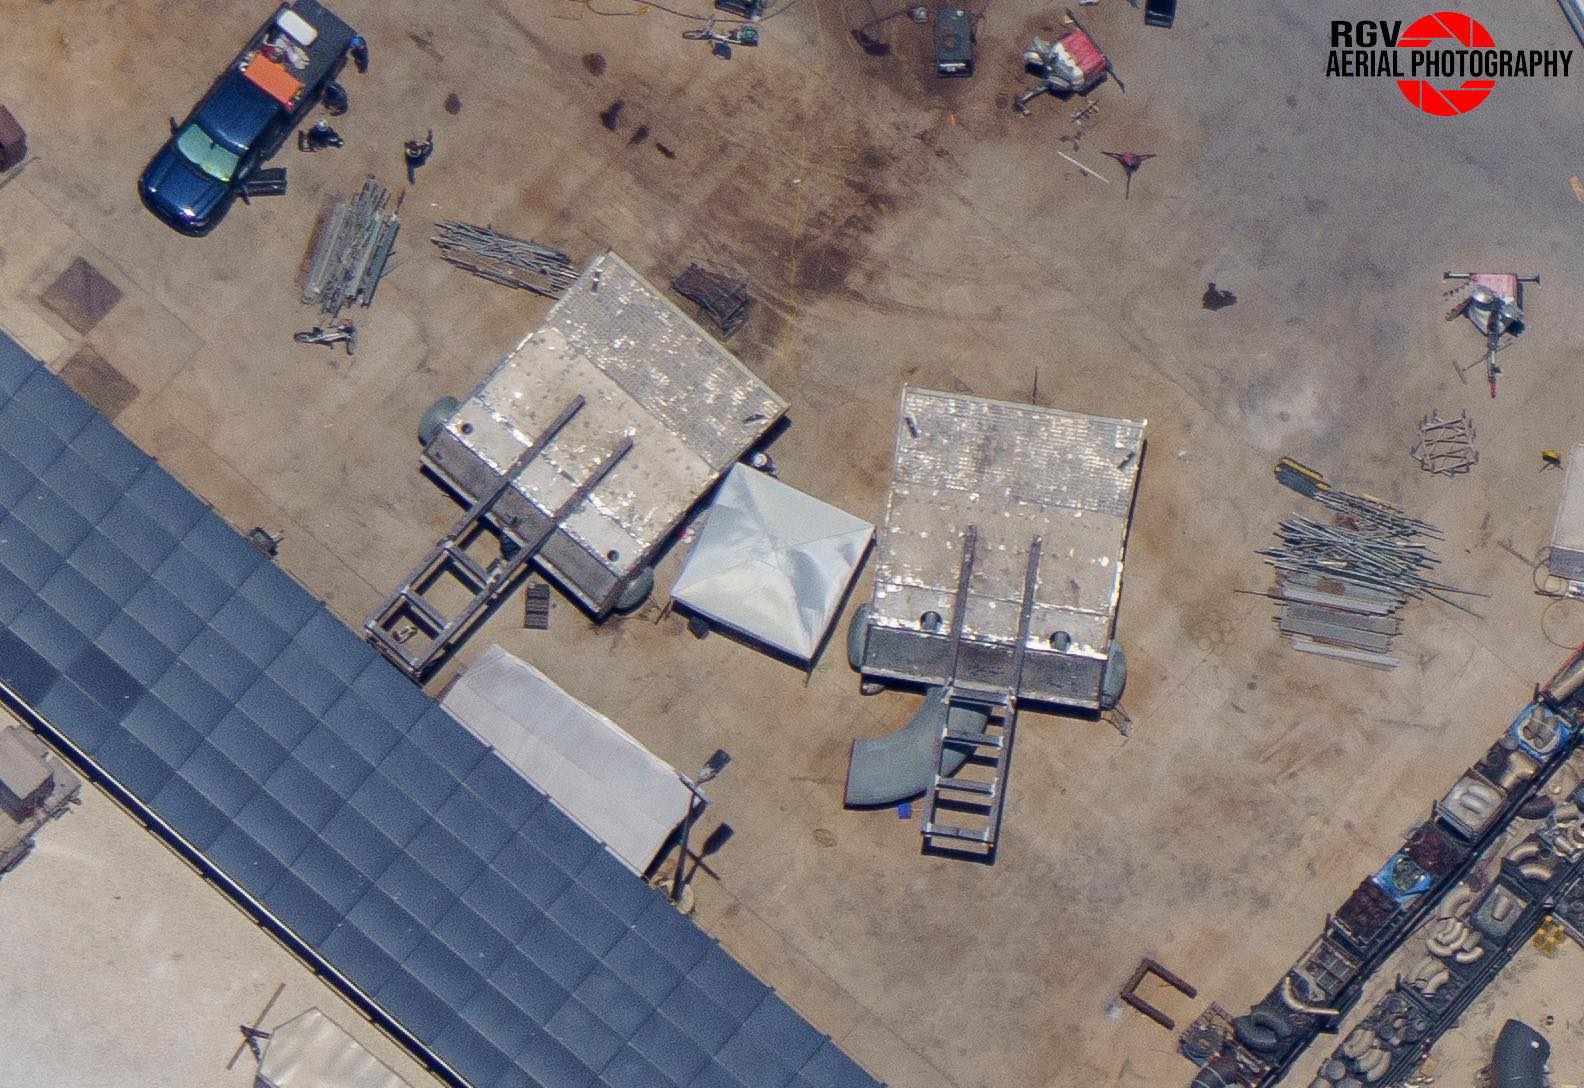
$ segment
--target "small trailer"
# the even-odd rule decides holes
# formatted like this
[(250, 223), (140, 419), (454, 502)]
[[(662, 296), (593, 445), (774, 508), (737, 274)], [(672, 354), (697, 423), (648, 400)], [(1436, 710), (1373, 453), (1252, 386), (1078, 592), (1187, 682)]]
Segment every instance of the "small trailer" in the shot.
[[(734, 463), (763, 440), (787, 410), (787, 403), (615, 253), (608, 251), (591, 262), (534, 331), (521, 341), (465, 400), (440, 398), (420, 428), (423, 467), (467, 506), (467, 512), (365, 624), (370, 639), (408, 676), (421, 682), (532, 563), (596, 619), (642, 605), (653, 584), (652, 562), (691, 509), (709, 494)], [(447, 609), (436, 600), (448, 588), (467, 603)], [(500, 542), (499, 558), (484, 559), (491, 536)]]

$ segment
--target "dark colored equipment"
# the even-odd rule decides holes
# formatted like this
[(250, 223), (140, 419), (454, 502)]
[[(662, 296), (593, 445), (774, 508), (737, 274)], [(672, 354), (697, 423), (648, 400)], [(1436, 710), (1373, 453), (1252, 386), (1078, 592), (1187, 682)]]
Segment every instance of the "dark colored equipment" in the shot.
[(1197, 989), (1152, 959), (1145, 956), (1120, 992), (1120, 997), (1123, 1002), (1151, 1019), (1169, 1031), (1175, 1030), (1175, 1023), (1171, 1018), (1139, 997), (1136, 991), (1146, 976), (1153, 975), (1192, 999), (1197, 997)]
[(349, 97), (344, 87), (338, 82), (331, 82), (325, 88), (323, 95), (323, 103), (327, 111), (333, 116), (342, 116), (349, 110)]
[(1144, 7), (1144, 19), (1145, 25), (1169, 29), (1173, 26), (1177, 12), (1178, 0), (1146, 0)]
[(1504, 1025), (1495, 1043), (1491, 1071), (1491, 1088), (1545, 1088), (1546, 1063), (1550, 1053), (1550, 1046), (1543, 1036), (1522, 1022), (1510, 1018)]
[(417, 169), (426, 163), (434, 151), (434, 135), (431, 128), (423, 140), (407, 140), (404, 146), (404, 154), (409, 184), (415, 184)]
[(747, 280), (710, 272), (691, 262), (685, 272), (672, 281), (672, 289), (698, 306), (721, 329), (722, 339), (728, 339), (746, 322), (755, 300), (747, 291)]
[[(699, 788), (718, 775), (731, 760), (730, 754), (725, 749), (717, 749), (701, 770), (691, 778), (678, 772), (678, 776), (693, 794), (683, 822), (679, 838), (677, 866), (671, 882), (670, 897), (673, 902), (680, 900), (685, 883), (684, 878), (690, 834), (697, 817), (709, 803)], [(716, 848), (725, 843), (723, 838)], [(711, 839), (717, 837), (712, 833)]]
[(26, 155), (26, 136), (24, 130), (14, 117), (4, 106), (0, 106), (0, 171), (8, 170), (20, 164)]
[(976, 39), (975, 16), (964, 9), (942, 8), (937, 13), (935, 32), (936, 70), (938, 77), (970, 77), (973, 73), (973, 47)]
[(1132, 177), (1148, 159), (1155, 157), (1155, 153), (1115, 152), (1104, 152), (1103, 154), (1116, 160), (1124, 169), (1125, 183), (1125, 200), (1130, 196), (1130, 188)]
[(348, 356), (355, 353), (357, 338), (356, 325), (348, 321), (324, 327), (316, 326), (310, 331), (294, 333), (294, 340), (299, 343), (333, 345), (337, 343), (345, 343)]
[(204, 235), (216, 226), (236, 199), (248, 193), (247, 182), (281, 147), (299, 121), (319, 102), (344, 66), (354, 30), (317, 0), (299, 0), (281, 7), (256, 32), (182, 122), (171, 119), (170, 138), (149, 163), (139, 181), (139, 194), (147, 209), (173, 228), (188, 235)]
[(758, 20), (762, 14), (764, 6), (764, 0), (715, 0), (715, 8), (749, 20)]
[(255, 172), (244, 184), (239, 194), (246, 204), (254, 196), (274, 196), (285, 195), (287, 191), (287, 169), (283, 167), (273, 167)]
[(299, 151), (313, 152), (328, 148), (340, 148), (344, 146), (344, 139), (322, 118), (307, 130), (299, 130), (297, 144)]

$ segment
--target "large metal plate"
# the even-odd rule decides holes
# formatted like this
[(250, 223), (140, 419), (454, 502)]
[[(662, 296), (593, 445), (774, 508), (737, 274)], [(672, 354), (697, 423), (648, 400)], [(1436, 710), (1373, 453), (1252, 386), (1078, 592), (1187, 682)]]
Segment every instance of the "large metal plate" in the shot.
[[(904, 678), (939, 681), (942, 671), (927, 664), (938, 657), (950, 629), (967, 528), (977, 526), (978, 542), (963, 623), (964, 642), (1009, 650), (1016, 639), (1030, 547), (1035, 536), (1043, 540), (1028, 647), (1032, 653), (1052, 655), (1058, 631), (1071, 639), (1064, 657), (1102, 661), (1109, 648), (1120, 591), (1122, 564), (1143, 445), (1143, 423), (909, 388), (903, 392), (891, 489), (878, 547), (872, 626), (887, 633), (865, 660), (867, 671)], [(1074, 660), (1071, 665), (1088, 677), (1098, 675), (1091, 664)], [(991, 683), (998, 677), (964, 674), (962, 679)], [(923, 620), (931, 611), (941, 618), (934, 629)], [(1052, 662), (1038, 668), (1060, 671)]]

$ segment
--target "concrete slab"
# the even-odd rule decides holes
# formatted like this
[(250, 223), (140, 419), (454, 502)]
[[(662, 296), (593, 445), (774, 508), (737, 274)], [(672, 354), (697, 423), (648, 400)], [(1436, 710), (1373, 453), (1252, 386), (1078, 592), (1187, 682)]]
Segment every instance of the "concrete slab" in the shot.
[[(723, 63), (679, 37), (687, 22), (639, 5), (472, 0), (447, 18), (409, 0), (339, 5), (374, 45), (371, 72), (350, 77), (344, 150), (286, 156), (290, 194), (238, 209), (209, 239), (180, 239), (137, 206), (133, 179), (259, 14), (243, 0), (129, 9), (0, 1), (8, 41), (0, 95), (28, 128), (36, 159), (0, 192), (0, 323), (58, 367), (81, 339), (36, 306), (37, 292), (77, 254), (103, 267), (126, 293), (88, 342), (142, 390), (119, 422), (237, 525), (287, 529), (283, 563), (355, 623), (455, 517), (456, 508), (416, 472), (416, 419), (438, 395), (469, 390), (549, 306), (457, 272), (424, 250), (432, 220), (466, 218), (563, 247), (581, 262), (610, 245), (657, 284), (699, 259), (742, 271), (762, 303), (731, 348), (793, 407), (774, 452), (784, 480), (873, 522), (882, 515), (898, 391), (904, 383), (1152, 421), (1117, 628), (1132, 662), (1130, 739), (1095, 721), (1030, 716), (1022, 733), (1000, 861), (990, 870), (917, 856), (917, 824), (839, 808), (847, 745), (906, 721), (917, 698), (900, 692), (863, 699), (838, 653), (807, 675), (653, 611), (601, 627), (557, 608), (549, 632), (522, 631), (514, 602), (491, 620), (469, 649), (499, 641), (681, 767), (726, 746), (736, 758), (711, 788), (714, 815), (738, 831), (697, 885), (704, 924), (881, 1077), (897, 1085), (1181, 1084), (1192, 1074), (1159, 1027), (1110, 1003), (1140, 954), (1153, 954), (1232, 1010), (1262, 994), (1335, 905), (1526, 698), (1584, 621), (1532, 593), (1525, 557), (1546, 541), (1562, 480), (1537, 458), (1584, 432), (1584, 407), (1568, 396), (1584, 324), (1567, 302), (1584, 271), (1564, 120), (1575, 105), (1566, 81), (1506, 81), (1476, 113), (1449, 121), (1416, 115), (1388, 83), (1323, 78), (1327, 20), (1355, 15), (1345, 4), (1235, 1), (1183, 11), (1173, 32), (1146, 30), (1131, 6), (1109, 2), (1081, 12), (1128, 82), (1101, 86), (1099, 121), (1078, 133), (1054, 99), (1020, 120), (1007, 105), (1028, 82), (1016, 60), (1029, 37), (1058, 27), (1059, 7), (1003, 0), (987, 12), (973, 80), (937, 82), (927, 71), (928, 36), (900, 19), (886, 28), (890, 57), (866, 56), (848, 32), (873, 14), (858, 0), (803, 0), (762, 24), (764, 44)], [(1256, 549), (1295, 500), (1269, 477), (1282, 453), (1442, 524), (1448, 580), (1490, 592), (1473, 617), (1425, 604), (1408, 609), (1401, 669), (1382, 675), (1287, 652), (1272, 626)], [(81, 859), (187, 923), (135, 945), (96, 944), (46, 973), (55, 999), (23, 1019), (45, 1083), (84, 1084), (84, 1058), (44, 1048), (88, 987), (106, 994), (97, 1029), (148, 988), (127, 986), (191, 942), (236, 948), (227, 970), (187, 980), (226, 1015), (167, 1025), (159, 1083), (203, 1082), (285, 966), (227, 936), (222, 901), (189, 877), (113, 865), (141, 831), (82, 813), (51, 833), (84, 836)], [(401, 142), (434, 126), (437, 152), (404, 197), (400, 263), (360, 323), (354, 359), (290, 343), (313, 319), (294, 282), (318, 207), (371, 172), (397, 183)], [(1477, 266), (1543, 274), (1494, 401), (1454, 372), (1480, 348), (1465, 323), (1443, 323), (1442, 271)], [(1483, 459), (1465, 478), (1428, 479), (1407, 456), (1415, 423), (1432, 407), (1475, 415)], [(1559, 11), (1521, 23), (1493, 0), (1464, 8), (1516, 46), (1569, 44)], [(54, 917), (11, 883), (50, 859), (46, 841), (0, 895), (30, 947), (48, 941)], [(1154, 151), (1131, 198), (1053, 156), (1057, 147), (1105, 174), (1105, 150)], [(952, 1025), (963, 1008), (1002, 1029), (994, 1046), (964, 1040)], [(1239, 301), (1214, 313), (1199, 302), (1211, 279)], [(1412, 19), (1423, 11), (1394, 2), (1381, 15)], [(623, 99), (614, 130), (598, 117)]]

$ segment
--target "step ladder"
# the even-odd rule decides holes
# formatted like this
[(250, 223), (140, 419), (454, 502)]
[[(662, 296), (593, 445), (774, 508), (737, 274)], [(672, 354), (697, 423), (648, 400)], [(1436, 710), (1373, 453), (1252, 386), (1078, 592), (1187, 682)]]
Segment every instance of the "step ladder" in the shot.
[[(513, 519), (493, 516), (494, 507), (511, 489), (523, 472), (586, 404), (582, 395), (574, 397), (522, 452), (491, 491), (483, 493), (365, 623), (366, 637), (409, 678), (420, 684), (470, 632), (474, 624), (510, 589), (517, 577), (569, 515), (576, 511), (631, 449), (633, 440), (625, 437), (549, 516), (539, 530), (524, 536)], [(472, 596), (450, 616), (432, 597), (437, 590), (457, 585)], [(499, 536), (499, 556), (485, 565), (469, 554), (470, 547), (492, 530)]]
[[(993, 862), (1003, 813), (1019, 711), (1018, 696), (1037, 585), (1042, 539), (1035, 537), (1030, 547), (1009, 687), (991, 688), (959, 683), (956, 676), (964, 616), (977, 543), (977, 528), (971, 525), (963, 539), (963, 555), (951, 629), (952, 644), (946, 687), (947, 718), (936, 744), (932, 781), (925, 796), (922, 835), (926, 850), (963, 854)], [(971, 707), (989, 714), (983, 734), (952, 730), (950, 709), (955, 706)], [(954, 773), (946, 773), (944, 762), (955, 754), (965, 757)]]
[(524, 596), (524, 614), (523, 625), (524, 629), (545, 630), (549, 628), (551, 604), (551, 594), (550, 587), (542, 581), (535, 581), (527, 587)]

